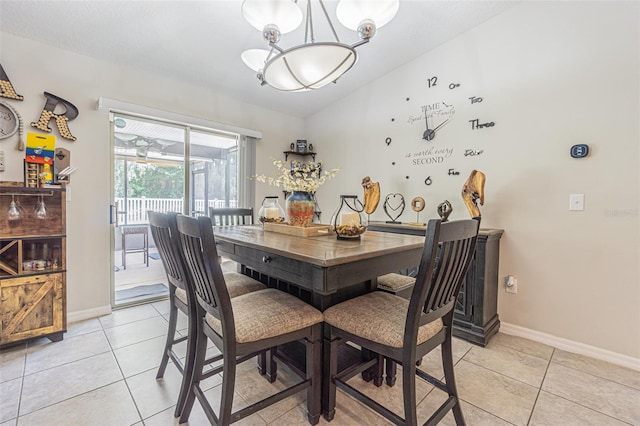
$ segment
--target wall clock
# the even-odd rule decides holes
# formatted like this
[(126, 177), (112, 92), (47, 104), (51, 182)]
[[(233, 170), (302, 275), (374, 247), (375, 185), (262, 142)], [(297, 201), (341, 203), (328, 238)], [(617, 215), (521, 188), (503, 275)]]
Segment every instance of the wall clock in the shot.
[[(452, 121), (462, 121), (464, 125), (474, 132), (480, 130), (489, 128), (495, 126), (495, 121), (491, 121), (475, 116), (470, 116), (465, 120), (455, 115), (461, 108), (456, 109), (453, 99), (457, 102), (463, 102), (467, 105), (476, 105), (483, 102), (483, 98), (479, 96), (467, 94), (467, 99), (461, 98), (457, 92), (461, 91), (464, 87), (460, 82), (444, 82), (437, 76), (432, 76), (427, 79), (428, 96), (427, 103), (421, 106), (425, 129), (422, 135), (422, 139), (428, 141), (432, 141), (445, 129), (445, 125)], [(415, 121), (411, 117), (410, 122)]]
[(20, 126), (20, 119), (18, 114), (16, 110), (8, 104), (0, 101), (0, 139), (5, 139), (15, 135), (18, 130)]

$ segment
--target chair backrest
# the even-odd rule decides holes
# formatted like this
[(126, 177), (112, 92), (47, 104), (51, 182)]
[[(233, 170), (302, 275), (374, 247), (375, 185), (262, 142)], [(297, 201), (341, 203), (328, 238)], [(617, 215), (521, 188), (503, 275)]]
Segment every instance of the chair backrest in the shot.
[(165, 270), (169, 284), (173, 286), (181, 288), (189, 293), (190, 289), (187, 282), (187, 274), (179, 242), (176, 221), (177, 213), (163, 213), (147, 211), (152, 237), (157, 248)]
[(209, 207), (209, 215), (214, 225), (226, 226), (231, 225), (253, 225), (253, 208), (219, 208)]
[[(414, 342), (418, 327), (439, 318), (443, 318), (444, 324), (449, 326), (453, 316), (453, 311), (458, 294), (474, 254), (480, 223), (479, 217), (474, 219), (443, 222), (439, 219), (430, 220), (426, 229), (425, 244), (414, 289), (411, 297), (405, 332), (405, 342)], [(407, 338), (406, 333), (413, 334), (413, 338)]]
[(235, 329), (229, 294), (227, 288), (220, 264), (220, 260), (217, 252), (211, 219), (205, 216), (194, 218), (183, 215), (177, 215), (177, 227), (185, 260), (185, 264), (191, 280), (198, 303), (205, 311), (221, 321), (224, 339), (230, 339), (235, 342)]

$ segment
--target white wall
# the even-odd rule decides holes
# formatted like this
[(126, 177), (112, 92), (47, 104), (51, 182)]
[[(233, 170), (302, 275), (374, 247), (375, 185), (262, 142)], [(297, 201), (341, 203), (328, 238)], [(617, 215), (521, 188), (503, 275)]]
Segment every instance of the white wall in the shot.
[[(271, 174), (270, 156), (280, 158), (288, 143), (299, 138), (309, 138), (328, 168), (341, 167), (341, 174), (318, 191), (324, 221), (328, 221), (341, 193), (361, 193), (360, 181), (365, 174), (380, 182), (383, 195), (400, 191), (409, 202), (415, 195), (424, 197), (428, 204), (420, 219), (436, 217), (435, 206), (446, 198), (454, 205), (453, 219), (468, 216), (458, 193), (468, 173), (473, 167), (487, 174), (483, 227), (502, 228), (500, 276), (511, 274), (519, 279), (518, 295), (499, 293), (499, 313), (501, 321), (640, 359), (639, 186), (639, 11), (637, 2), (532, 2), (518, 6), (412, 62), (305, 121), (222, 97), (208, 90), (60, 50), (0, 32), (0, 61), (18, 92), (26, 97), (24, 102), (9, 101), (28, 123), (36, 120), (44, 104), (43, 90), (75, 103), (81, 115), (69, 124), (77, 142), (57, 138), (60, 145), (71, 150), (73, 166), (79, 169), (72, 177), (71, 200), (68, 204), (68, 312), (87, 312), (109, 304), (109, 253), (110, 152), (107, 113), (96, 111), (95, 101), (102, 96), (263, 131), (264, 139), (258, 143), (257, 172)], [(406, 120), (434, 99), (455, 102), (456, 116), (431, 143), (421, 140), (421, 122), (410, 126)], [(406, 154), (419, 152), (430, 146), (455, 149), (453, 155), (437, 166), (413, 166)], [(22, 180), (22, 153), (13, 149), (15, 140), (5, 140), (0, 146), (5, 152), (6, 171), (0, 174), (0, 180)], [(445, 81), (464, 83), (459, 93), (428, 91), (425, 78), (434, 75)], [(569, 146), (578, 143), (589, 143), (592, 155), (581, 161), (569, 158)], [(496, 127), (473, 133), (467, 128), (467, 119), (476, 117), (496, 121)], [(586, 193), (586, 211), (568, 212), (568, 194)], [(257, 205), (266, 194), (281, 194), (278, 189), (258, 184), (256, 194)], [(472, 108), (463, 104), (466, 95), (482, 96), (485, 100)], [(480, 157), (464, 157), (466, 148), (485, 150)], [(416, 220), (409, 207), (400, 220), (404, 222)], [(449, 167), (460, 171), (460, 176), (446, 176)], [(373, 219), (386, 220), (380, 206)], [(422, 183), (427, 175), (435, 180), (429, 188)], [(389, 147), (384, 142), (386, 136), (394, 140)]]
[[(58, 49), (0, 32), (0, 61), (17, 92), (26, 98), (21, 102), (6, 99), (21, 115), (25, 124), (25, 133), (31, 130), (29, 123), (38, 119), (45, 102), (44, 90), (72, 102), (79, 110), (78, 118), (68, 123), (71, 133), (78, 138), (74, 143), (61, 138), (54, 127), (58, 146), (70, 149), (72, 166), (78, 169), (72, 176), (68, 190), (72, 199), (67, 204), (68, 313), (75, 317), (101, 310), (109, 305), (109, 286), (110, 228), (109, 222), (110, 186), (110, 147), (108, 113), (96, 111), (96, 102), (100, 96), (225, 123), (244, 128), (261, 130), (264, 138), (257, 145), (258, 172), (270, 167), (269, 156), (285, 149), (289, 142), (303, 136), (303, 123), (301, 119), (260, 108), (217, 95), (209, 90)], [(14, 150), (17, 137), (2, 141), (0, 147), (5, 153), (6, 172), (0, 173), (0, 181), (22, 181), (22, 163), (24, 152)], [(267, 188), (257, 187), (257, 199), (261, 200)]]
[[(482, 227), (505, 229), (501, 243), (500, 276), (515, 275), (519, 281), (518, 295), (499, 291), (499, 316), (503, 322), (640, 359), (639, 188), (639, 4), (635, 2), (525, 2), (389, 74), (305, 121), (307, 133), (322, 155), (327, 167), (341, 167), (340, 178), (321, 188), (318, 197), (324, 211), (336, 209), (341, 192), (361, 194), (360, 180), (367, 175), (380, 182), (382, 194), (401, 192), (408, 202), (402, 222), (417, 220), (408, 204), (414, 196), (422, 196), (428, 204), (420, 219), (437, 217), (436, 205), (447, 198), (455, 208), (450, 219), (469, 217), (459, 192), (471, 169), (481, 170), (487, 175)], [(430, 143), (421, 139), (425, 121), (407, 124), (408, 117), (421, 115), (420, 106), (437, 101), (453, 102), (457, 114)], [(412, 165), (413, 154), (429, 148), (453, 148), (452, 156), (435, 165)], [(586, 159), (570, 159), (569, 148), (576, 143), (588, 143), (591, 153)], [(571, 193), (585, 193), (585, 211), (567, 211)], [(427, 79), (435, 74), (441, 83), (459, 82), (463, 85), (455, 90), (428, 88)], [(474, 118), (497, 123), (494, 128), (471, 131), (468, 120)], [(485, 150), (481, 156), (463, 156), (468, 148)], [(381, 203), (371, 219), (386, 220)], [(467, 96), (482, 96), (484, 102), (469, 106)], [(460, 171), (460, 176), (447, 176), (449, 167)], [(430, 175), (434, 183), (428, 187), (422, 182)], [(387, 147), (385, 137), (393, 138)]]

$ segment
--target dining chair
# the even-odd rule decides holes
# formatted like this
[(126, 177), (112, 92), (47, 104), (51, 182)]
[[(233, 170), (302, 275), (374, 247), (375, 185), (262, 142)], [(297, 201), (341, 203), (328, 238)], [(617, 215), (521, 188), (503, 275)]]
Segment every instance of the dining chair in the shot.
[[(387, 292), (404, 298), (409, 299), (413, 290), (416, 278), (398, 273), (388, 273), (377, 278), (377, 289), (381, 291)], [(385, 357), (383, 361), (385, 366), (385, 381), (388, 386), (394, 386), (396, 381), (397, 367), (396, 362), (389, 358)], [(375, 384), (379, 386), (382, 382), (380, 378)], [(417, 367), (421, 365), (421, 359), (416, 363)]]
[[(178, 236), (176, 221), (177, 213), (163, 213), (147, 211), (152, 237), (157, 248), (164, 268), (169, 286), (169, 316), (167, 336), (161, 360), (156, 379), (162, 378), (170, 359), (183, 376), (183, 382), (176, 406), (175, 416), (178, 416), (182, 410), (190, 377), (192, 373), (193, 363), (189, 355), (195, 353), (195, 347), (197, 304), (191, 285), (188, 281), (188, 277)], [(230, 298), (251, 292), (267, 289), (263, 284), (249, 277), (235, 272), (225, 274)], [(179, 310), (188, 317), (188, 327), (186, 336), (176, 336), (176, 329)], [(173, 349), (174, 345), (187, 341), (187, 356), (184, 364)], [(262, 365), (266, 364), (266, 352), (261, 352)], [(267, 371), (263, 368), (260, 372), (263, 376)]]
[[(220, 265), (210, 217), (191, 218), (180, 214), (177, 218), (177, 225), (187, 266), (196, 294), (198, 314), (195, 363), (183, 412), (180, 417), (180, 424), (187, 421), (196, 398), (199, 401), (209, 421), (217, 425), (228, 425), (306, 389), (307, 417), (310, 424), (318, 424), (321, 410), (322, 350), (322, 331), (323, 313), (295, 297), (276, 289), (268, 289), (230, 298)], [(301, 341), (306, 346), (306, 372), (291, 371), (300, 376), (300, 381), (263, 399), (237, 411), (232, 411), (237, 365), (249, 359), (259, 352), (294, 341)], [(200, 384), (202, 380), (222, 372), (221, 396), (218, 414), (214, 412)], [(223, 360), (223, 364), (203, 372), (207, 347), (209, 339), (222, 352), (213, 360)]]
[[(329, 348), (329, 367), (327, 373), (328, 392), (324, 415), (329, 422), (335, 416), (336, 388), (340, 388), (348, 394), (397, 425), (417, 425), (415, 380), (416, 375), (448, 394), (448, 398), (424, 424), (435, 425), (452, 409), (457, 426), (465, 424), (456, 388), (451, 345), (454, 308), (459, 291), (474, 253), (479, 227), (479, 220), (473, 219), (442, 223), (440, 219), (432, 219), (427, 225), (425, 243), (417, 277), (411, 297), (407, 299), (381, 291), (375, 291), (341, 303), (325, 310), (325, 343)], [(350, 378), (372, 367), (380, 368), (384, 356), (402, 365), (402, 384), (404, 419), (347, 383)], [(372, 359), (366, 360), (338, 371), (338, 346), (351, 342), (376, 354)], [(439, 380), (416, 367), (416, 362), (439, 345), (441, 349), (445, 381)]]
[(388, 292), (402, 297), (409, 298), (413, 290), (416, 278), (398, 273), (388, 273), (377, 278), (377, 287), (379, 290)]
[(226, 226), (227, 225), (250, 225), (254, 223), (253, 218), (253, 208), (219, 208), (209, 207), (209, 215), (214, 225)]

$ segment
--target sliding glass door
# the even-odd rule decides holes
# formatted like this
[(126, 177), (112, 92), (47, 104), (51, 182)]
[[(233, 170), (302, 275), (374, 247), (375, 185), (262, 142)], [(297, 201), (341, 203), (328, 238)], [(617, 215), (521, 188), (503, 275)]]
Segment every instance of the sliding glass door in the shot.
[(148, 228), (147, 211), (178, 212), (195, 216), (208, 215), (208, 207), (237, 205), (238, 184), (237, 171), (237, 136), (157, 120), (113, 113), (113, 201), (112, 206), (113, 258), (112, 306), (127, 305), (164, 297), (168, 294), (164, 270)]

